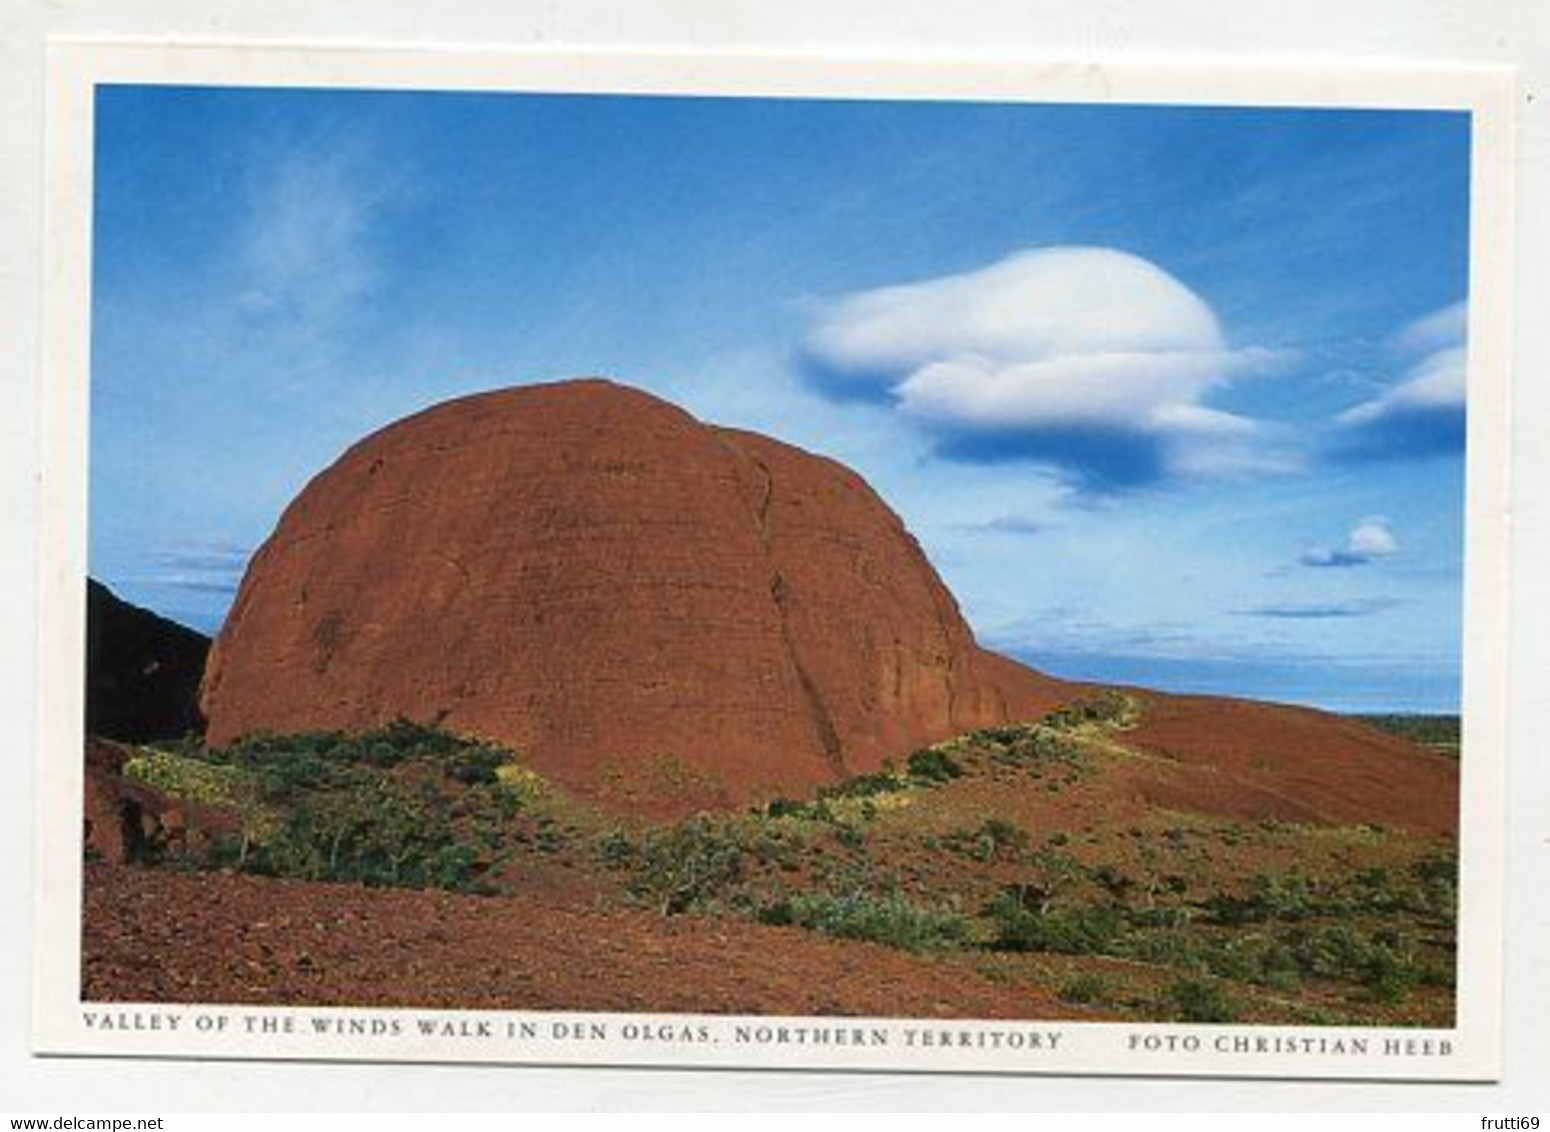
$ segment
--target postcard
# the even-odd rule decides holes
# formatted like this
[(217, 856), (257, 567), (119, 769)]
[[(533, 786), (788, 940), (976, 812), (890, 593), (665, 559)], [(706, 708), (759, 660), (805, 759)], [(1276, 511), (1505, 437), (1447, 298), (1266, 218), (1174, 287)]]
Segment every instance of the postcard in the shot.
[(1488, 70), (1254, 70), (1232, 66), (64, 42), (51, 47), (36, 1051), (55, 1054), (1392, 1079), (1492, 1080), (1499, 1064), (1511, 72)]

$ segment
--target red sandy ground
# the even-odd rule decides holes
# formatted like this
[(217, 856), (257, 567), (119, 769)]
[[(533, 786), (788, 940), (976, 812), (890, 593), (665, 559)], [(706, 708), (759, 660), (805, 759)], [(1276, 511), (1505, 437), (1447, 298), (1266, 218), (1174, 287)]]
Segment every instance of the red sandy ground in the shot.
[(1458, 763), (1361, 722), (1306, 708), (1219, 697), (1143, 693), (1140, 724), (1119, 737), (1127, 748), (1173, 761), (1178, 769), (1171, 783), (1161, 778), (1145, 801), (1158, 808), (1252, 819), (1260, 818), (1328, 825), (1378, 824), (1425, 834), (1455, 836), (1458, 822)]
[(956, 959), (919, 956), (869, 943), (829, 940), (798, 929), (688, 916), (667, 918), (633, 909), (600, 910), (586, 901), (533, 893), (485, 897), (93, 864), (85, 872), (83, 995), (87, 1000), (244, 1003), (284, 1005), (965, 1018), (1101, 1018), (1103, 1014), (1025, 987), (993, 984)]

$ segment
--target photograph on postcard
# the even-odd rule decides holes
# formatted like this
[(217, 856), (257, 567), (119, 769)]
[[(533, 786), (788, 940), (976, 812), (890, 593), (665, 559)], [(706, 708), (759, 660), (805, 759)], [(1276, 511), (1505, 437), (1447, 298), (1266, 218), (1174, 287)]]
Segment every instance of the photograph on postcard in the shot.
[(1467, 108), (1289, 105), (102, 82), (91, 90), (89, 459), (80, 815), (79, 1001), (88, 1030), (136, 1025), (114, 1003), (343, 1012), (362, 1034), (425, 1014), (462, 1037), (588, 1024), (655, 1037), (664, 1061), (730, 1042), (754, 1065), (776, 1041), (808, 1058), (878, 1039), (904, 1060), (959, 1041), (1013, 1069), (1067, 1031), (1190, 1035), (1204, 1052), (1340, 1055), (1378, 1030), (1411, 1055), (1459, 1025), (1460, 768), (1497, 755), (1462, 744), (1474, 119)]

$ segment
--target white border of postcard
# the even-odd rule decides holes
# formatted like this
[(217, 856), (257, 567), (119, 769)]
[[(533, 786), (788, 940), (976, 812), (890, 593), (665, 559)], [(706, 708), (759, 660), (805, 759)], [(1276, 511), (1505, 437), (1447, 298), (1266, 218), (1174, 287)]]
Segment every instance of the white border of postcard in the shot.
[[(1037, 59), (827, 58), (722, 52), (695, 53), (503, 51), (283, 44), (248, 45), (76, 40), (50, 44), (47, 118), (40, 587), (37, 909), (33, 1035), (34, 1051), (48, 1054), (886, 1070), (1388, 1079), (1493, 1080), (1499, 1075), (1506, 726), (1507, 561), (1513, 72), (1506, 68), (1231, 67), (1209, 59), (1150, 63)], [(82, 757), (94, 87), (102, 83), (1103, 103), (1452, 109), (1472, 113), (1465, 612), (1457, 1018), (1449, 1030), (1319, 1027), (580, 1014), (82, 1003), (80, 993)]]

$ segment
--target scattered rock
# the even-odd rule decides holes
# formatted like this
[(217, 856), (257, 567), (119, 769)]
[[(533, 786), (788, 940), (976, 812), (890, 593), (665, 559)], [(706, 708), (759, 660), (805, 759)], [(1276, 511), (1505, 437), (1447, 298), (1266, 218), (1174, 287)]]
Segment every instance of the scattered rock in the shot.
[(123, 774), (131, 750), (114, 742), (88, 736), (85, 749), (84, 802), (84, 843), (88, 854), (112, 864), (156, 862), (169, 854), (204, 851), (213, 839), (235, 833), (241, 825), (237, 816), (216, 809), (173, 799)]

